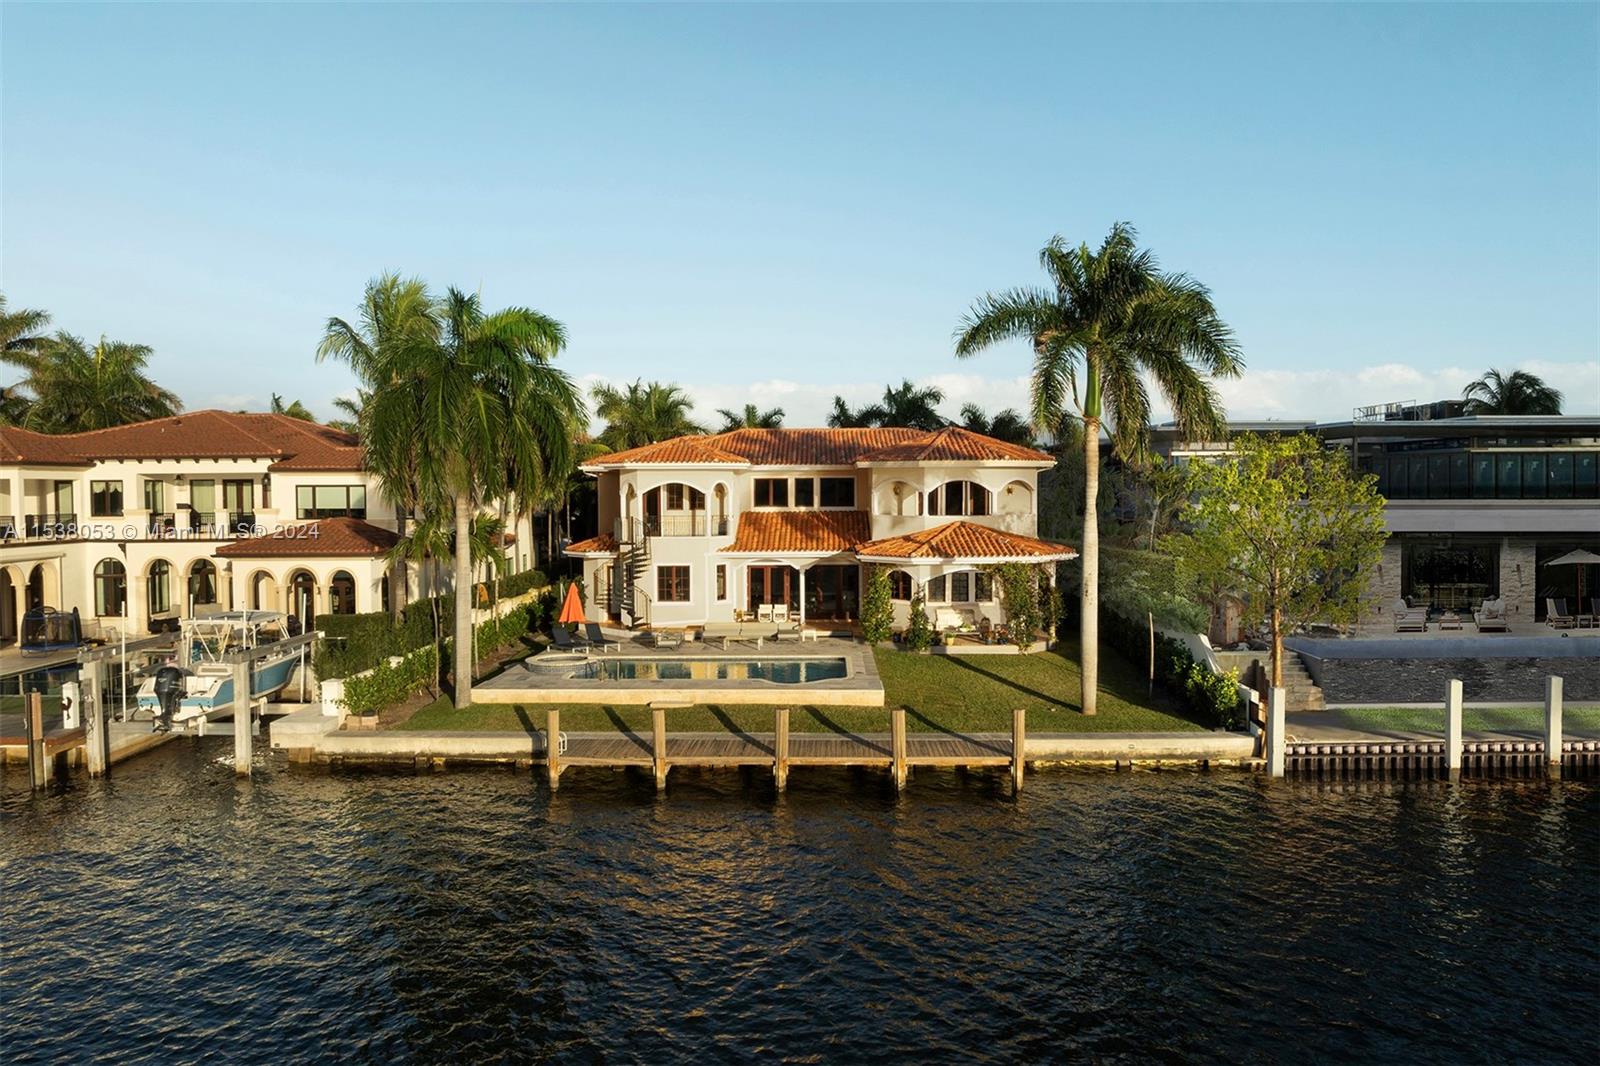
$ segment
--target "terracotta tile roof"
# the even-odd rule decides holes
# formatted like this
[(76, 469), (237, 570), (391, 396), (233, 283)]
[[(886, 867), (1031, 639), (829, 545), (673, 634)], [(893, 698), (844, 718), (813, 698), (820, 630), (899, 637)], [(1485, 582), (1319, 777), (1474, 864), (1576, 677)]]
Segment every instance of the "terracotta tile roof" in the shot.
[(357, 471), (362, 469), (362, 453), (358, 437), (339, 429), (278, 414), (251, 413), (230, 416), (252, 434), (280, 448), (286, 455), (270, 468), (275, 471), (297, 470), (304, 471)]
[(950, 426), (932, 433), (921, 434), (917, 438), (879, 449), (860, 457), (859, 462), (1013, 461), (1054, 463), (1053, 456), (1035, 449), (1003, 441), (956, 426)]
[(564, 549), (564, 553), (570, 555), (601, 554), (612, 555), (618, 552), (618, 544), (614, 536), (608, 534), (600, 535), (571, 543)]
[(1043, 561), (1076, 557), (1076, 551), (1068, 546), (994, 529), (971, 522), (957, 521), (915, 533), (872, 541), (858, 545), (857, 555), (862, 558), (921, 560), (1034, 560)]
[(397, 543), (399, 538), (395, 532), (352, 518), (332, 518), (297, 524), (263, 536), (241, 539), (218, 548), (214, 554), (223, 557), (251, 558), (266, 557), (370, 557), (383, 555)]
[(728, 553), (824, 553), (831, 554), (850, 550), (869, 537), (868, 515), (864, 510), (833, 511), (773, 510), (769, 511), (746, 511), (739, 516), (734, 543), (721, 550)]
[(770, 466), (847, 466), (862, 462), (972, 461), (1018, 461), (1052, 463), (1054, 458), (1046, 453), (997, 440), (954, 426), (932, 432), (894, 427), (845, 429), (815, 428), (742, 429), (709, 436), (688, 436), (600, 456), (582, 465), (592, 470), (639, 463), (672, 465), (707, 463)]
[(2, 426), (0, 430), (0, 462), (40, 465), (71, 466), (85, 466), (90, 465), (67, 445), (68, 438), (39, 433), (13, 426)]

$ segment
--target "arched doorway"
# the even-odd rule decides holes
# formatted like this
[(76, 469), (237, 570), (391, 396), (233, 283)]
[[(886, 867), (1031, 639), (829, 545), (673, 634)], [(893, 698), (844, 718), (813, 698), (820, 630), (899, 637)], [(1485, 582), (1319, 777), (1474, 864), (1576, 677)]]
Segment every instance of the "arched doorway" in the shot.
[(252, 610), (277, 610), (279, 606), (278, 601), (278, 583), (268, 571), (257, 571), (250, 576), (248, 583), (247, 603)]
[(13, 567), (7, 566), (0, 569), (0, 643), (13, 643), (17, 640), (19, 623), (18, 594), (24, 590), (20, 572)]
[(201, 559), (191, 565), (188, 578), (188, 601), (191, 606), (212, 605), (217, 602), (217, 572), (215, 566), (208, 560)]
[(356, 589), (354, 577), (346, 571), (335, 571), (330, 580), (329, 591), (329, 613), (339, 615), (348, 615), (356, 613), (355, 599)]
[(314, 575), (305, 570), (298, 570), (291, 576), (289, 584), (289, 613), (299, 620), (304, 631), (310, 631), (313, 627), (316, 608), (316, 592), (317, 584)]
[(94, 591), (95, 613), (98, 617), (119, 617), (125, 614), (127, 583), (125, 566), (119, 559), (105, 558), (97, 564), (94, 571)]
[(172, 566), (168, 561), (158, 559), (151, 563), (147, 572), (147, 614), (152, 623), (172, 612), (171, 589)]
[(46, 606), (53, 582), (48, 581), (51, 575), (46, 563), (39, 563), (31, 569), (27, 581), (25, 610), (30, 611)]

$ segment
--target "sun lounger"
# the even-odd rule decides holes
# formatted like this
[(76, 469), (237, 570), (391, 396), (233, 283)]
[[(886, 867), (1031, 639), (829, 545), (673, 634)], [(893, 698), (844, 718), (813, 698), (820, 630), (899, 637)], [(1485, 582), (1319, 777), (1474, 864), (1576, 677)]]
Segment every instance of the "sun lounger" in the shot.
[(644, 638), (647, 644), (656, 648), (679, 648), (683, 642), (683, 634), (673, 630), (653, 630), (645, 634)]
[(586, 643), (592, 648), (603, 652), (608, 651), (621, 651), (621, 646), (620, 642), (607, 639), (598, 623), (590, 622), (585, 624), (585, 633)]
[(1556, 598), (1546, 598), (1546, 622), (1551, 628), (1560, 629), (1569, 629), (1574, 627), (1576, 623), (1574, 616), (1568, 613), (1565, 600)]
[(552, 645), (560, 650), (574, 652), (590, 650), (588, 641), (574, 635), (565, 625), (558, 623), (551, 626)]

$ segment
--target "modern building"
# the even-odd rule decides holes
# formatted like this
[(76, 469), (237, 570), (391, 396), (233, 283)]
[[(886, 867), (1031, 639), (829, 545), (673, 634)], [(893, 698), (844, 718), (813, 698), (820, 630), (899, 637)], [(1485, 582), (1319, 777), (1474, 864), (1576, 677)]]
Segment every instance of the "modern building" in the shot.
[(1055, 461), (1044, 453), (952, 427), (931, 432), (908, 429), (741, 429), (714, 435), (687, 436), (599, 457), (581, 467), (598, 481), (600, 535), (567, 546), (566, 553), (582, 560), (591, 617), (631, 625), (680, 627), (736, 620), (767, 605), (784, 605), (801, 620), (847, 624), (858, 619), (866, 564), (889, 566), (897, 627), (906, 625), (913, 596), (921, 592), (931, 612), (942, 608), (972, 620), (1004, 621), (989, 565), (1003, 562), (1050, 563), (1075, 557), (1071, 548), (1037, 539), (1038, 476)]
[[(78, 612), (89, 630), (143, 633), (219, 607), (281, 610), (307, 620), (314, 614), (367, 612), (398, 606), (406, 588), (419, 595), (424, 585), (413, 572), (402, 577), (384, 558), (397, 539), (395, 511), (363, 468), (357, 438), (336, 429), (279, 415), (200, 411), (169, 418), (78, 434), (50, 435), (0, 426), (0, 643), (16, 642), (25, 612), (41, 608)], [(532, 537), (510, 537), (513, 570), (526, 568)]]
[[(1233, 422), (1229, 433), (1310, 433), (1348, 454), (1354, 467), (1376, 476), (1378, 490), (1388, 500), (1384, 515), (1390, 536), (1375, 574), (1369, 575), (1368, 620), (1381, 620), (1397, 598), (1427, 609), (1434, 618), (1449, 611), (1466, 617), (1486, 599), (1503, 598), (1511, 624), (1543, 621), (1551, 598), (1566, 599), (1575, 610), (1582, 568), (1547, 564), (1578, 547), (1600, 552), (1600, 415), (1520, 416), (1467, 416), (1455, 400), (1429, 404), (1388, 404), (1356, 411), (1350, 420), (1331, 422)], [(1186, 442), (1171, 424), (1155, 430), (1156, 449), (1179, 462), (1227, 455), (1227, 442)], [(1586, 604), (1597, 592), (1592, 575), (1583, 593)]]

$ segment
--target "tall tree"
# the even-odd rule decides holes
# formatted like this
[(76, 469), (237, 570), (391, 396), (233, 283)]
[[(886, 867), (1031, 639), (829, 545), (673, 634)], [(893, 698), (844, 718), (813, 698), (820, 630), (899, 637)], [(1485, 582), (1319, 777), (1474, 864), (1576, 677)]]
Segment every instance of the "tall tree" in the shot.
[(326, 425), (359, 436), (361, 432), (361, 425), (364, 407), (370, 401), (370, 393), (366, 389), (358, 387), (357, 394), (354, 398), (339, 396), (332, 401), (334, 407), (342, 413), (344, 417), (329, 420)]
[(1026, 418), (1011, 408), (1003, 409), (991, 418), (978, 404), (968, 403), (961, 408), (961, 425), (972, 432), (1028, 447), (1035, 447), (1035, 437), (1032, 427)]
[(613, 450), (622, 450), (686, 435), (705, 433), (705, 428), (692, 420), (693, 402), (678, 385), (654, 381), (647, 383), (638, 380), (620, 389), (604, 384), (593, 386), (592, 393), (596, 415), (607, 423), (598, 439)]
[(783, 408), (774, 408), (762, 411), (754, 403), (746, 403), (741, 411), (726, 409), (718, 409), (718, 413), (724, 420), (721, 433), (743, 428), (771, 429), (781, 427), (785, 414)]
[(316, 418), (304, 405), (301, 401), (295, 400), (286, 404), (282, 396), (274, 392), (271, 396), (271, 413), (278, 414), (308, 422), (315, 422)]
[(871, 427), (900, 427), (935, 431), (947, 425), (947, 420), (937, 412), (937, 405), (944, 400), (943, 392), (935, 386), (918, 387), (907, 378), (898, 386), (886, 386), (882, 400), (853, 411), (842, 398), (836, 395), (828, 422), (833, 428)]
[(394, 381), (375, 387), (367, 428), (371, 448), (380, 455), (402, 451), (411, 441), (416, 453), (419, 496), (424, 501), (449, 499), (454, 516), (454, 695), (457, 708), (470, 706), (472, 694), (471, 568), (470, 545), (472, 523), (484, 505), (535, 477), (550, 481), (565, 475), (573, 456), (570, 429), (583, 415), (582, 401), (570, 378), (551, 363), (565, 344), (565, 329), (554, 319), (523, 306), (485, 313), (477, 296), (451, 288), (435, 310), (440, 331), (435, 342), (406, 344)]
[(1463, 392), (1466, 413), (1471, 415), (1561, 415), (1563, 394), (1531, 372), (1517, 370), (1507, 373), (1491, 368), (1482, 377), (1468, 385)]
[(16, 311), (8, 310), (5, 295), (0, 293), (0, 358), (26, 369), (30, 366), (29, 360), (38, 355), (52, 339), (43, 332), (50, 321), (50, 315), (42, 310), (20, 309)]
[(1232, 460), (1194, 465), (1191, 474), (1194, 502), (1187, 514), (1189, 533), (1179, 540), (1180, 572), (1194, 575), (1223, 566), (1233, 590), (1270, 619), (1272, 686), (1282, 686), (1283, 636), (1296, 625), (1313, 622), (1346, 623), (1356, 621), (1365, 577), (1378, 562), (1385, 537), (1383, 498), (1377, 493), (1375, 477), (1354, 472), (1346, 455), (1327, 449), (1313, 436), (1267, 437), (1245, 434), (1235, 439)]
[(1218, 315), (1207, 288), (1182, 274), (1162, 273), (1152, 252), (1138, 248), (1134, 228), (1118, 222), (1097, 251), (1082, 243), (1074, 249), (1055, 236), (1039, 254), (1050, 285), (1045, 288), (1018, 288), (985, 295), (976, 302), (956, 333), (956, 355), (968, 358), (999, 342), (1021, 339), (1032, 349), (1032, 421), (1040, 433), (1057, 426), (1071, 413), (1082, 423), (1085, 507), (1081, 549), (1080, 619), (1083, 714), (1097, 711), (1099, 540), (1096, 500), (1099, 490), (1101, 432), (1107, 431), (1120, 454), (1134, 454), (1148, 431), (1150, 403), (1147, 381), (1158, 387), (1185, 433), (1218, 432), (1225, 422), (1209, 376), (1235, 376), (1243, 366), (1231, 332)]
[(54, 434), (99, 429), (174, 415), (183, 407), (177, 395), (157, 385), (146, 373), (152, 351), (149, 346), (102, 340), (91, 349), (80, 339), (61, 331), (32, 358), (26, 385), (35, 398), (24, 421), (29, 428)]

